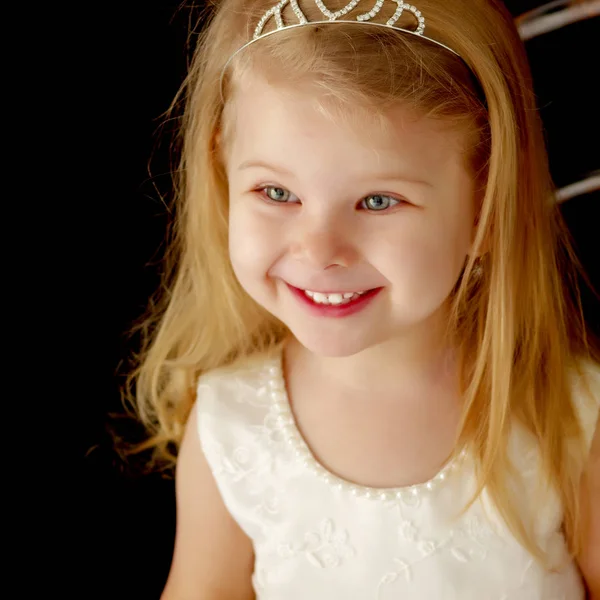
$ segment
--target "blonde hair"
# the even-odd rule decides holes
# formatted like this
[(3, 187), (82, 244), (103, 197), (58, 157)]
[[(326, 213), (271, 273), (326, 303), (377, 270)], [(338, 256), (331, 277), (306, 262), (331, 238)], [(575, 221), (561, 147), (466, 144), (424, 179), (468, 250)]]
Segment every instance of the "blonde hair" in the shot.
[[(226, 72), (223, 103), (219, 82), (225, 61), (251, 37), (254, 25), (275, 0), (223, 0), (210, 14), (181, 93), (185, 103), (182, 126), (182, 159), (176, 182), (176, 216), (166, 258), (164, 284), (139, 325), (144, 342), (124, 390), (151, 434), (144, 448), (153, 448), (157, 458), (172, 463), (195, 397), (195, 383), (200, 373), (272, 350), (288, 334), (286, 327), (245, 294), (233, 273), (228, 256), (228, 197), (221, 148), (235, 126), (227, 116), (239, 80), (256, 69), (272, 80), (309, 81), (340, 106), (384, 110), (397, 102), (408, 103), (420, 114), (440, 120), (465, 132), (466, 155), (480, 189), (476, 251), (468, 260), (452, 294), (451, 328), (459, 351), (464, 410), (456, 451), (468, 446), (477, 460), (478, 488), (472, 502), (486, 486), (513, 534), (535, 555), (543, 559), (527, 522), (520, 515), (507, 482), (513, 470), (507, 451), (511, 423), (517, 418), (536, 438), (541, 456), (541, 481), (557, 489), (564, 511), (564, 531), (572, 554), (581, 550), (581, 529), (577, 493), (587, 448), (572, 398), (573, 370), (591, 354), (575, 282), (577, 263), (553, 197), (541, 124), (536, 107), (526, 55), (509, 12), (496, 0), (443, 1), (423, 0), (417, 5), (426, 17), (426, 34), (455, 49), (463, 59), (415, 36), (367, 26), (310, 26), (272, 35), (244, 50)], [(344, 0), (328, 0), (331, 11), (342, 7)], [(313, 20), (315, 7), (305, 3), (304, 13)]]

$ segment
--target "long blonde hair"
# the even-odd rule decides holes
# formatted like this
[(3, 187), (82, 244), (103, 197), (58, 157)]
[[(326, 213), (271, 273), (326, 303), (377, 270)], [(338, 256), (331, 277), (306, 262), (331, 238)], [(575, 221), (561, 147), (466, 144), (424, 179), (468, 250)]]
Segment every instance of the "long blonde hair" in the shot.
[[(476, 458), (479, 487), (473, 501), (486, 486), (514, 535), (534, 554), (543, 558), (508, 491), (507, 478), (512, 470), (506, 449), (513, 416), (528, 428), (539, 444), (542, 479), (557, 489), (564, 511), (564, 530), (571, 551), (577, 555), (582, 545), (577, 490), (587, 448), (572, 398), (572, 371), (590, 352), (575, 281), (577, 263), (556, 205), (526, 55), (510, 15), (498, 0), (420, 1), (418, 7), (426, 17), (426, 34), (455, 49), (462, 59), (415, 36), (367, 26), (304, 27), (270, 36), (243, 51), (226, 72), (223, 102), (219, 80), (226, 60), (251, 37), (254, 26), (275, 0), (223, 0), (211, 7), (180, 97), (185, 103), (181, 132), (181, 163), (175, 184), (176, 216), (165, 261), (164, 283), (138, 326), (144, 342), (123, 391), (150, 432), (145, 448), (153, 448), (156, 458), (172, 463), (195, 397), (195, 382), (200, 374), (273, 349), (288, 334), (285, 326), (247, 296), (235, 277), (228, 258), (228, 198), (220, 142), (232, 130), (226, 114), (239, 79), (257, 68), (271, 77), (292, 81), (311, 80), (342, 106), (382, 111), (397, 102), (408, 103), (422, 115), (443, 120), (466, 133), (466, 155), (480, 189), (476, 247), (453, 291), (451, 328), (459, 350), (464, 409), (457, 449), (469, 447)], [(328, 0), (330, 10), (341, 9), (344, 0)], [(318, 17), (307, 1), (303, 9), (309, 19)]]

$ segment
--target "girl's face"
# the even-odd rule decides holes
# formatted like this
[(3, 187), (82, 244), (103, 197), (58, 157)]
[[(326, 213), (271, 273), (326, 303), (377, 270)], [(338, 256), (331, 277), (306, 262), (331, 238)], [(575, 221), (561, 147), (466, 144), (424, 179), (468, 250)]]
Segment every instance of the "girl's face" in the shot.
[[(327, 118), (309, 94), (274, 87), (256, 78), (239, 92), (232, 108), (233, 134), (225, 157), (230, 197), (229, 240), (231, 262), (239, 282), (251, 297), (286, 324), (303, 346), (322, 356), (349, 356), (368, 348), (394, 340), (445, 319), (446, 301), (458, 278), (472, 241), (474, 216), (473, 185), (460, 149), (461, 137), (430, 120), (416, 120), (404, 107), (389, 112), (389, 127), (379, 127), (368, 122), (354, 127)], [(299, 290), (332, 293), (359, 292), (381, 287), (380, 292), (344, 311), (338, 308), (320, 309)]]

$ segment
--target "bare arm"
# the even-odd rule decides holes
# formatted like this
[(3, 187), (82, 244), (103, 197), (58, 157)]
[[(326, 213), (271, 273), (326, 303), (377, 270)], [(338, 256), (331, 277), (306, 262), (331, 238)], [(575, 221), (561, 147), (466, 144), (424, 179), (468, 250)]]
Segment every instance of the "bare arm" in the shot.
[(202, 450), (197, 429), (196, 405), (190, 415), (180, 450), (176, 472), (177, 520), (174, 554), (170, 572), (161, 600), (250, 600), (254, 598), (251, 582), (254, 558), (251, 542), (232, 518), (224, 505)]
[(584, 518), (586, 537), (583, 553), (579, 559), (579, 564), (588, 588), (590, 600), (600, 600), (600, 418), (599, 418), (592, 443), (590, 454), (589, 476), (583, 478), (581, 486), (581, 504)]

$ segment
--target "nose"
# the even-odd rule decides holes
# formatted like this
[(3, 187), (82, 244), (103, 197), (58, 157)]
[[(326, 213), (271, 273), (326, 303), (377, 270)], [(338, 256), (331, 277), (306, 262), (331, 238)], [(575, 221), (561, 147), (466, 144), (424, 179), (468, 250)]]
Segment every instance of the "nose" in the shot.
[(333, 218), (321, 223), (312, 222), (307, 219), (295, 229), (289, 247), (290, 255), (296, 260), (318, 270), (323, 270), (329, 267), (335, 266), (350, 267), (357, 259), (358, 253), (352, 240), (353, 236), (346, 225), (338, 219)]

